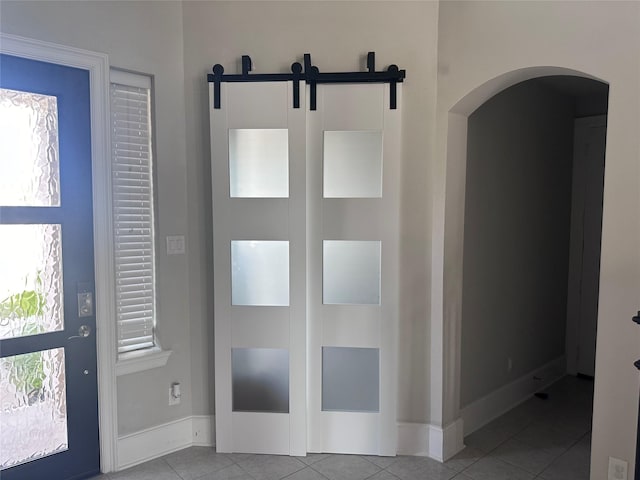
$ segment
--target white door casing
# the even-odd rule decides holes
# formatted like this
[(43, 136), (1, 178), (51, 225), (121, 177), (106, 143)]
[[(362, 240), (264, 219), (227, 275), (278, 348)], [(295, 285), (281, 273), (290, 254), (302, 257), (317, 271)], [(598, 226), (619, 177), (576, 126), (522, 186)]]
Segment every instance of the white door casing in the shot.
[(602, 223), (602, 210), (605, 148), (606, 138), (606, 115), (575, 119), (574, 145), (570, 264), (567, 306), (567, 333), (566, 338), (567, 372), (574, 375), (578, 373), (594, 376), (598, 303), (600, 254)]

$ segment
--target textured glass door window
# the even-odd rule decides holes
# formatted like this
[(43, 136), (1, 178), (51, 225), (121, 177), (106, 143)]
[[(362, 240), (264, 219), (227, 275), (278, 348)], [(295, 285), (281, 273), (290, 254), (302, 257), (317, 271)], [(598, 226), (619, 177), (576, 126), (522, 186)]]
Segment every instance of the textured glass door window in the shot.
[(322, 411), (379, 412), (379, 350), (375, 348), (333, 347), (322, 347)]
[(378, 198), (382, 196), (382, 161), (383, 157), (382, 142), (382, 131), (324, 131), (324, 150), (323, 161), (324, 165), (323, 180), (324, 198)]
[(6, 89), (0, 89), (0, 206), (60, 206), (60, 186), (58, 140), (58, 117), (56, 97)]
[(0, 470), (66, 450), (68, 445), (65, 373), (65, 357), (63, 348), (52, 349), (2, 358), (0, 362), (0, 440)]
[(288, 131), (284, 129), (229, 129), (229, 163), (230, 197), (252, 197), (256, 198), (277, 197), (289, 197), (289, 184)]
[(380, 304), (381, 260), (381, 241), (330, 241), (323, 241), (323, 304), (355, 304), (359, 305), (370, 304)]
[(2, 224), (0, 230), (0, 338), (11, 338), (63, 330), (63, 307), (61, 225), (53, 224)]
[(233, 411), (283, 413), (289, 413), (289, 351), (284, 349), (260, 348), (232, 348), (232, 395)]
[(232, 286), (232, 305), (277, 306), (289, 306), (289, 241), (231, 241)]

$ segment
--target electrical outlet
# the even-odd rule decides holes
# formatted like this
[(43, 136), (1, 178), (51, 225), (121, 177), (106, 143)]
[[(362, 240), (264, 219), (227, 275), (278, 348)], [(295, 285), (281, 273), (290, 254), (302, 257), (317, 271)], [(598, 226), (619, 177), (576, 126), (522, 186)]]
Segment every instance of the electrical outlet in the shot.
[(180, 404), (181, 400), (181, 393), (180, 384), (178, 383), (174, 383), (170, 385), (169, 396), (169, 404), (170, 406)]
[(609, 457), (608, 480), (627, 480), (627, 474), (628, 464), (626, 461), (612, 457)]

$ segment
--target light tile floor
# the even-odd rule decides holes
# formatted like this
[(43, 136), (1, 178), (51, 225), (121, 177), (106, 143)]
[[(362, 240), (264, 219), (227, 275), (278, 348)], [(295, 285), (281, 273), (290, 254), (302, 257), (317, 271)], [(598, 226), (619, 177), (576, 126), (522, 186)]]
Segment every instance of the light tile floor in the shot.
[(567, 376), (546, 390), (549, 396), (545, 401), (534, 397), (465, 438), (466, 449), (444, 464), (427, 458), (406, 456), (380, 457), (345, 455), (311, 454), (306, 457), (295, 457), (243, 454), (218, 454), (212, 448), (192, 447), (117, 473), (98, 476), (94, 480), (281, 480), (450, 480), (527, 480), (536, 478), (546, 480), (589, 480), (589, 471), (593, 385), (591, 381)]

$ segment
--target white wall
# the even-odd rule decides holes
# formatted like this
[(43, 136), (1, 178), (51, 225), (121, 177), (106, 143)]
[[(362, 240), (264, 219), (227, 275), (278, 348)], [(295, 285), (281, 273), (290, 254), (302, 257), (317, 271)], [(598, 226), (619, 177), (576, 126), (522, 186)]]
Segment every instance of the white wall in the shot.
[[(633, 2), (479, 2), (442, 2), (440, 6), (437, 147), (434, 181), (434, 262), (445, 262), (444, 279), (432, 284), (432, 331), (450, 331), (454, 337), (459, 320), (460, 296), (456, 286), (461, 282), (461, 266), (454, 260), (461, 249), (463, 200), (459, 193), (464, 183), (464, 165), (454, 162), (448, 132), (463, 135), (455, 125), (457, 118), (468, 114), (489, 96), (518, 81), (553, 69), (525, 70), (529, 67), (563, 67), (587, 73), (610, 83), (604, 202), (601, 272), (592, 452), (592, 479), (606, 478), (608, 455), (627, 460), (632, 472), (635, 453), (638, 390), (640, 379), (632, 363), (640, 354), (640, 331), (629, 319), (637, 311), (640, 292), (640, 203), (638, 182), (640, 178), (640, 89), (640, 4)], [(447, 367), (447, 383), (444, 387), (444, 406), (455, 402), (456, 361), (443, 342), (438, 344), (443, 354), (435, 359)], [(444, 421), (458, 413), (442, 408), (441, 414)]]
[[(118, 377), (118, 431), (121, 435), (159, 424), (191, 414), (190, 348), (188, 291), (189, 283), (187, 256), (181, 255), (167, 256), (163, 248), (165, 235), (187, 234), (187, 203), (183, 66), (183, 40), (181, 6), (179, 2), (53, 2), (24, 2), (2, 1), (0, 5), (0, 29), (4, 32), (108, 54), (112, 66), (153, 75), (155, 88), (155, 120), (159, 239), (157, 276), (158, 282), (158, 330), (163, 347), (174, 350), (166, 367)], [(168, 407), (168, 390), (172, 381), (181, 381), (184, 393), (181, 406)]]
[(206, 75), (216, 63), (223, 64), (226, 73), (238, 73), (240, 55), (249, 54), (254, 62), (254, 73), (288, 72), (293, 61), (302, 61), (303, 53), (311, 53), (313, 62), (322, 71), (364, 71), (367, 51), (376, 51), (377, 70), (394, 63), (407, 70), (407, 79), (403, 87), (402, 197), (401, 286), (399, 395), (398, 420), (427, 422), (429, 417), (428, 329), (429, 289), (428, 264), (425, 254), (429, 247), (429, 221), (428, 168), (434, 143), (437, 14), (438, 4), (433, 2), (186, 2), (183, 9), (185, 41), (184, 45), (189, 195), (191, 275), (192, 351), (195, 414), (211, 413), (214, 398), (207, 387), (212, 379), (212, 310), (210, 151), (209, 146)]
[[(532, 80), (511, 87), (486, 102), (469, 117), (464, 232), (461, 374), (461, 407), (465, 406), (564, 355), (568, 273), (574, 102), (571, 97), (557, 93)], [(512, 368), (507, 367), (511, 358)]]

